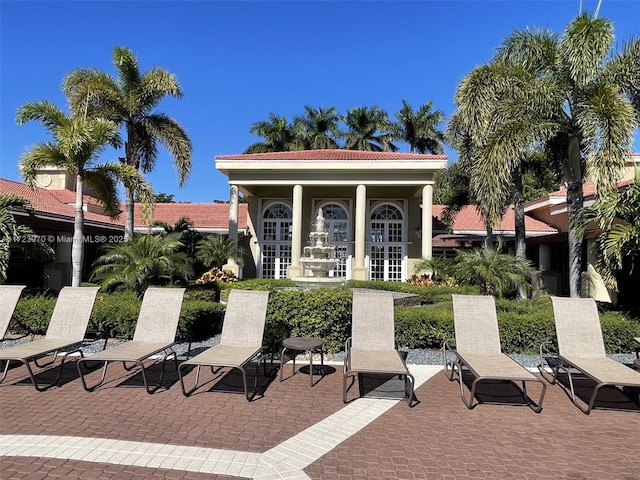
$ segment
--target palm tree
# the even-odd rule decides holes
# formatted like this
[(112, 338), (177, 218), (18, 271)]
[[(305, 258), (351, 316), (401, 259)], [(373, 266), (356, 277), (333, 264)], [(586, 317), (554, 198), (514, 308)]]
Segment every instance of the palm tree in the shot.
[(289, 151), (301, 149), (297, 147), (293, 131), (293, 127), (288, 121), (285, 116), (280, 116), (274, 113), (270, 113), (267, 121), (262, 121), (253, 123), (250, 129), (250, 133), (260, 136), (265, 141), (255, 143), (249, 146), (244, 152), (245, 154)]
[(186, 216), (182, 216), (171, 225), (165, 222), (157, 220), (150, 224), (150, 229), (161, 229), (161, 232), (153, 232), (163, 236), (174, 232), (179, 234), (179, 238), (185, 246), (184, 250), (193, 261), (197, 258), (195, 257), (197, 244), (202, 238), (202, 236), (198, 231), (194, 229), (194, 225), (190, 218)]
[(497, 247), (486, 240), (482, 246), (469, 250), (458, 250), (456, 257), (447, 263), (446, 273), (450, 275), (461, 285), (478, 285), (483, 295), (491, 295), (502, 296), (506, 293), (531, 290), (531, 282), (535, 273), (529, 261), (518, 259), (509, 254), (501, 253), (503, 242), (499, 241)]
[(35, 188), (36, 173), (45, 166), (54, 166), (76, 176), (76, 191), (74, 232), (72, 246), (72, 286), (80, 286), (84, 251), (83, 242), (84, 216), (83, 207), (83, 195), (85, 182), (90, 186), (107, 213), (115, 218), (120, 213), (116, 187), (116, 181), (121, 180), (131, 191), (136, 190), (145, 201), (147, 216), (150, 212), (151, 200), (153, 193), (150, 187), (133, 168), (116, 162), (94, 165), (99, 155), (107, 145), (120, 146), (120, 138), (117, 125), (112, 121), (100, 118), (88, 118), (65, 115), (59, 108), (47, 101), (25, 103), (17, 110), (17, 123), (22, 124), (32, 120), (39, 121), (54, 138), (55, 142), (40, 142), (22, 155), (20, 165), (21, 172), (27, 184)]
[[(131, 50), (125, 47), (116, 46), (113, 51), (113, 63), (118, 73), (117, 79), (100, 70), (82, 68), (73, 70), (63, 81), (63, 89), (68, 97), (72, 110), (77, 114), (84, 112), (89, 116), (106, 118), (126, 128), (126, 135), (124, 163), (148, 174), (154, 168), (158, 153), (158, 142), (166, 147), (173, 158), (179, 186), (183, 186), (191, 171), (191, 142), (184, 128), (174, 119), (163, 113), (154, 110), (162, 99), (167, 96), (182, 98), (183, 93), (179, 84), (174, 75), (161, 68), (154, 68), (144, 73), (140, 72), (138, 62)], [(125, 239), (129, 239), (133, 233), (134, 221), (134, 192), (126, 187), (125, 212)]]
[(640, 174), (637, 173), (633, 184), (620, 190), (616, 189), (607, 190), (597, 198), (593, 205), (582, 210), (579, 217), (580, 232), (582, 232), (590, 222), (595, 222), (602, 232), (595, 241), (594, 250), (596, 257), (596, 269), (601, 274), (606, 285), (613, 290), (618, 290), (617, 275), (623, 271), (632, 272), (640, 266)]
[(31, 228), (23, 225), (18, 225), (12, 211), (19, 210), (31, 212), (32, 208), (29, 202), (22, 197), (14, 196), (0, 195), (0, 284), (6, 280), (10, 257), (10, 248), (16, 246), (23, 250), (28, 250), (38, 256), (46, 263), (52, 262), (55, 258), (55, 253), (51, 247), (45, 243), (32, 241), (35, 234)]
[(438, 154), (444, 153), (444, 133), (436, 128), (443, 122), (445, 118), (444, 113), (440, 110), (432, 111), (433, 102), (429, 101), (423, 105), (415, 112), (406, 100), (402, 100), (402, 107), (396, 114), (397, 123), (393, 127), (395, 139), (409, 144), (410, 152)]
[(211, 268), (214, 266), (221, 268), (230, 258), (236, 260), (237, 263), (241, 265), (244, 254), (244, 249), (238, 245), (238, 241), (225, 237), (216, 235), (204, 239), (198, 242), (196, 254), (196, 258), (202, 262), (206, 267)]
[(326, 149), (335, 149), (339, 148), (337, 141), (342, 135), (338, 125), (342, 118), (333, 106), (326, 110), (321, 107), (314, 109), (306, 104), (304, 116), (294, 117), (292, 130), (295, 138), (300, 144), (301, 149), (305, 150)]
[(162, 285), (190, 279), (193, 275), (192, 265), (186, 253), (182, 251), (185, 245), (180, 241), (180, 234), (174, 232), (164, 236), (137, 234), (132, 237), (129, 242), (116, 243), (107, 246), (104, 254), (95, 260), (91, 278), (100, 282), (103, 289), (108, 290), (121, 285), (134, 290), (141, 296), (149, 285)]
[(351, 150), (374, 151), (376, 152), (387, 151), (397, 152), (397, 148), (392, 142), (394, 137), (391, 132), (392, 126), (387, 113), (383, 110), (376, 106), (370, 107), (362, 106), (364, 107), (355, 107), (349, 110), (344, 120), (348, 130), (344, 135), (345, 141), (344, 148)]
[(640, 38), (627, 43), (619, 54), (612, 53), (614, 36), (611, 21), (584, 13), (570, 22), (561, 38), (549, 31), (517, 31), (504, 40), (495, 59), (496, 64), (507, 64), (512, 71), (507, 75), (495, 76), (494, 81), (519, 82), (519, 89), (507, 89), (513, 96), (498, 103), (503, 121), (493, 130), (484, 143), (474, 174), (480, 174), (483, 180), (478, 197), (497, 206), (512, 184), (512, 175), (520, 161), (519, 153), (536, 143), (544, 145), (554, 165), (562, 165), (562, 180), (567, 186), (567, 206), (568, 210), (570, 293), (572, 297), (580, 296), (580, 274), (582, 270), (582, 242), (578, 232), (578, 214), (583, 206), (583, 183), (587, 170), (600, 191), (608, 189), (618, 180), (631, 146), (639, 113), (634, 111), (633, 98), (637, 99), (640, 76)]

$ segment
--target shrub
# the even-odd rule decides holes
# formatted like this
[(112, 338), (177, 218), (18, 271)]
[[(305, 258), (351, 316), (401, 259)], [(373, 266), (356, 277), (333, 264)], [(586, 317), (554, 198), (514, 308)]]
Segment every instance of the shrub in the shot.
[(17, 327), (31, 334), (45, 334), (56, 302), (56, 298), (50, 294), (45, 296), (37, 296), (25, 298), (21, 298), (18, 303), (14, 312), (11, 323), (12, 327)]
[(104, 293), (98, 293), (91, 315), (90, 327), (95, 329), (101, 333), (113, 337), (132, 338), (136, 323), (139, 314), (141, 302), (136, 293), (132, 291), (120, 291), (122, 292)]
[(404, 348), (441, 348), (444, 341), (453, 337), (453, 315), (451, 306), (445, 303), (440, 303), (415, 307), (395, 307), (395, 333), (398, 346)]
[(178, 327), (178, 339), (195, 341), (207, 339), (221, 331), (225, 310), (225, 306), (220, 304), (204, 300), (185, 300), (182, 305), (180, 320)]
[(633, 337), (640, 337), (640, 322), (629, 318), (624, 314), (617, 312), (606, 312), (600, 314), (603, 338), (607, 353), (623, 353), (632, 352), (637, 346)]
[(415, 294), (420, 295), (420, 304), (451, 303), (451, 293), (468, 294), (479, 294), (479, 288), (471, 286), (458, 287), (454, 287), (438, 285), (428, 286), (416, 286), (398, 282), (370, 281), (360, 281), (350, 280), (347, 287), (390, 291)]
[(202, 300), (212, 302), (219, 302), (220, 298), (220, 286), (216, 283), (209, 283), (207, 284), (194, 284), (187, 287), (185, 294), (185, 300)]
[(266, 345), (279, 347), (282, 339), (292, 336), (310, 336), (322, 339), (325, 352), (332, 353), (342, 350), (350, 332), (352, 295), (349, 289), (323, 289), (306, 291), (302, 290), (284, 290), (272, 292), (269, 299), (267, 318), (266, 337)]

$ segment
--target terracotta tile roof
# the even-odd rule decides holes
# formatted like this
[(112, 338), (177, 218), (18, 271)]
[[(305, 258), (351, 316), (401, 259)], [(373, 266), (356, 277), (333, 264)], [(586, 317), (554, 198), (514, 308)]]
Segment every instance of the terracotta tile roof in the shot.
[[(583, 196), (586, 198), (593, 196), (596, 192), (596, 185), (592, 182), (585, 182), (583, 185)], [(566, 198), (567, 191), (568, 190), (564, 187), (559, 190), (549, 193), (548, 196), (550, 198), (554, 198), (558, 197), (562, 198)], [(617, 183), (617, 187), (620, 188), (632, 184), (633, 180), (629, 179)]]
[[(185, 203), (159, 203), (155, 205), (154, 219), (162, 221), (171, 225), (184, 216), (189, 217), (196, 229), (213, 229), (226, 231), (228, 227), (228, 214), (229, 206), (225, 203), (197, 204)], [(30, 202), (36, 213), (49, 214), (73, 219), (75, 215), (74, 206), (69, 204), (75, 203), (75, 193), (69, 190), (48, 190), (41, 188), (32, 189), (26, 184), (5, 179), (0, 179), (0, 195), (15, 195), (25, 198)], [(124, 226), (124, 213), (113, 221), (109, 216), (93, 212), (85, 211), (85, 221), (120, 226)], [(247, 215), (247, 204), (240, 203), (238, 214), (238, 228), (242, 230), (247, 228), (248, 224)], [(136, 203), (134, 210), (135, 226), (140, 227), (144, 226), (140, 205)], [(91, 205), (100, 205), (96, 198), (84, 195), (84, 203)], [(120, 208), (124, 212), (124, 205)]]
[[(486, 232), (486, 228), (482, 217), (474, 205), (467, 205), (456, 215), (452, 228), (454, 232)], [(556, 233), (558, 230), (550, 226), (545, 223), (525, 215), (525, 227), (527, 232), (535, 232)], [(514, 232), (515, 213), (512, 205), (507, 210), (502, 218), (500, 225), (494, 227), (495, 231)], [(446, 205), (433, 205), (433, 216), (441, 221)]]
[[(196, 229), (205, 229), (228, 230), (229, 219), (229, 204), (225, 203), (155, 203), (154, 218), (172, 225), (181, 218), (186, 216), (192, 221)], [(238, 228), (241, 230), (246, 229), (248, 225), (247, 216), (247, 209), (248, 205), (245, 203), (240, 203), (238, 207)], [(140, 204), (135, 204), (134, 211), (135, 227), (145, 227)]]
[(322, 150), (310, 150), (248, 154), (222, 155), (215, 156), (216, 160), (294, 160), (316, 160), (323, 161), (327, 160), (350, 161), (402, 160), (447, 160), (447, 155), (434, 155), (407, 153), (379, 152), (360, 151), (341, 149), (326, 149)]

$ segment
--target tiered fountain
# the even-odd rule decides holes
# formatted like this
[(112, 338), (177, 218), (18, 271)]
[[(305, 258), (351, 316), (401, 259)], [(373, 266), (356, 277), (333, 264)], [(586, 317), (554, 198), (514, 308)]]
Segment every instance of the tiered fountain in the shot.
[(334, 269), (339, 264), (339, 259), (335, 259), (335, 246), (330, 246), (326, 245), (328, 234), (324, 228), (324, 218), (322, 210), (319, 208), (315, 223), (315, 230), (310, 233), (311, 245), (303, 248), (303, 257), (299, 260), (305, 271), (310, 272), (310, 275), (301, 276), (293, 278), (293, 282), (299, 287), (310, 289), (337, 287), (346, 285), (344, 277), (330, 277), (329, 272)]

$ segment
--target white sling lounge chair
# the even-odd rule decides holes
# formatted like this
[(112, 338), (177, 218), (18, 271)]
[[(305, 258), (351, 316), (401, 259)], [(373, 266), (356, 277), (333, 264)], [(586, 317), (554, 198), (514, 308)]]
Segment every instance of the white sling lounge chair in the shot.
[[(260, 361), (264, 361), (265, 375), (266, 377), (266, 359), (263, 348), (263, 340), (269, 293), (268, 291), (250, 291), (234, 289), (230, 291), (223, 323), (220, 343), (210, 348), (181, 364), (178, 371), (182, 390), (184, 396), (190, 396), (199, 386), (199, 379), (201, 366), (209, 366), (214, 374), (224, 367), (239, 369), (242, 373), (244, 392), (248, 402), (254, 398)], [(254, 391), (249, 394), (246, 369), (247, 363), (259, 356), (256, 366), (256, 373), (254, 383)], [(189, 390), (185, 389), (183, 369), (196, 366), (196, 374), (194, 387)]]
[[(538, 414), (542, 409), (542, 404), (546, 390), (546, 384), (522, 366), (502, 352), (494, 297), (490, 296), (474, 295), (452, 295), (456, 349), (452, 347), (449, 342), (445, 342), (443, 348), (444, 366), (448, 379), (452, 381), (457, 373), (461, 397), (465, 405), (472, 410), (478, 403), (474, 403), (477, 384), (483, 381), (497, 381), (522, 382), (521, 392), (527, 405)], [(526, 382), (538, 382), (542, 388), (539, 400), (535, 402), (527, 395)], [(475, 376), (470, 389), (470, 397), (467, 401), (464, 392), (463, 367)], [(452, 363), (446, 355), (451, 351), (456, 357)]]
[[(122, 362), (125, 369), (129, 371), (136, 367), (140, 368), (145, 388), (149, 394), (153, 393), (161, 387), (167, 359), (172, 358), (177, 371), (177, 353), (171, 349), (175, 342), (185, 288), (165, 288), (149, 287), (145, 292), (135, 330), (133, 340), (102, 351), (78, 361), (77, 366), (83, 386), (86, 391), (92, 391), (104, 383), (107, 369), (110, 362)], [(151, 388), (148, 381), (146, 368), (144, 362), (153, 356), (164, 351), (165, 355), (162, 359), (162, 370), (157, 384)], [(93, 386), (88, 386), (81, 366), (87, 362), (104, 362), (101, 380)], [(127, 363), (134, 364), (128, 368)], [(152, 363), (156, 363), (155, 358)]]
[[(38, 385), (29, 362), (33, 360), (35, 365), (40, 368), (48, 366), (55, 362), (60, 351), (81, 343), (84, 339), (97, 292), (100, 287), (64, 287), (60, 292), (55, 305), (46, 334), (44, 339), (37, 340), (0, 350), (0, 361), (4, 360), (6, 363), (3, 376), (0, 383), (5, 380), (11, 361), (17, 361), (22, 363), (26, 366), (33, 385), (38, 391), (46, 390), (59, 382), (64, 364), (70, 353), (79, 352), (82, 358), (82, 352), (79, 348), (64, 355), (58, 371), (58, 375), (53, 383), (44, 387)], [(43, 364), (39, 364), (38, 360), (52, 352), (55, 352), (52, 359)]]
[[(588, 414), (594, 407), (597, 395), (600, 389), (605, 386), (631, 387), (640, 390), (640, 373), (606, 356), (599, 315), (595, 301), (590, 298), (571, 298), (551, 297), (554, 315), (558, 345), (558, 356), (560, 360), (552, 367), (553, 373), (551, 379), (547, 378), (551, 384), (555, 384), (560, 371), (566, 372), (568, 379), (570, 396), (573, 402), (583, 413)], [(592, 395), (588, 402), (579, 402), (574, 389), (574, 369), (580, 374), (589, 378), (596, 383)], [(551, 353), (542, 344), (541, 349), (541, 371), (543, 364), (543, 355)]]
[[(405, 391), (408, 405), (412, 407), (415, 398), (414, 389), (415, 381), (406, 364), (396, 348), (395, 341), (394, 318), (394, 302), (392, 293), (370, 292), (355, 290), (353, 294), (352, 317), (352, 336), (346, 341), (345, 348), (343, 383), (343, 402), (347, 404), (347, 393), (352, 386), (358, 374), (382, 374), (401, 375), (405, 380)], [(352, 378), (351, 385), (348, 385), (348, 377)]]
[(0, 339), (4, 338), (8, 329), (13, 314), (16, 307), (22, 291), (26, 287), (23, 285), (0, 285)]

